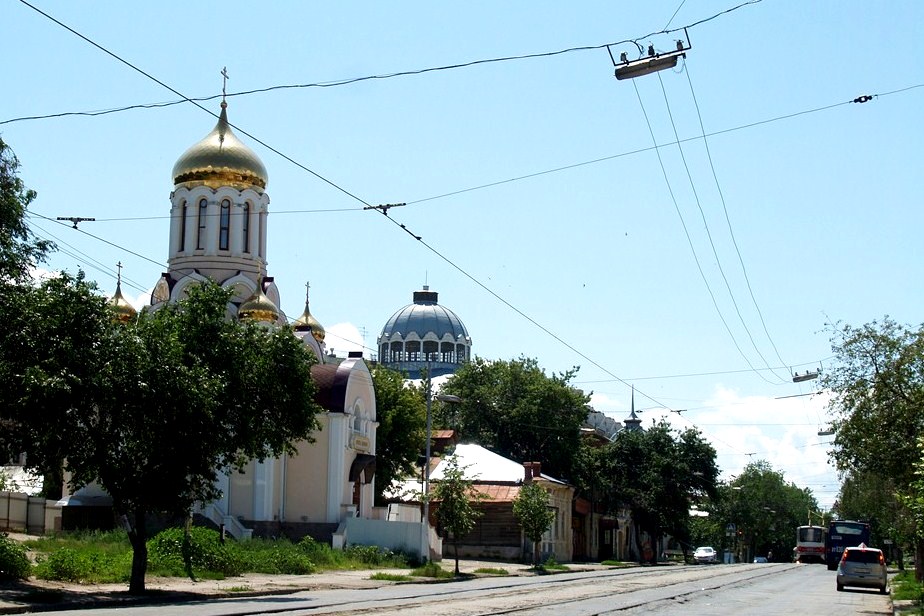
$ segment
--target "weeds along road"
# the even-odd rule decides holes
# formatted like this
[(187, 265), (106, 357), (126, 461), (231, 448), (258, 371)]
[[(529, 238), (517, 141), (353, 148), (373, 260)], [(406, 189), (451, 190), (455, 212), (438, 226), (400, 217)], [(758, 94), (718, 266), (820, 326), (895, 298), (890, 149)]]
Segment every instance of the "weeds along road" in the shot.
[[(605, 614), (794, 614), (891, 614), (889, 597), (871, 591), (837, 592), (833, 573), (818, 565), (779, 564), (640, 568), (557, 574), (534, 577), (481, 578), (445, 583), (387, 585), (377, 589), (355, 590), (327, 590), (251, 598), (225, 599), (196, 603), (117, 608), (119, 616), (194, 614), (206, 616), (239, 616), (255, 614), (301, 615), (324, 614), (363, 614), (417, 616), (491, 615), (495, 614), (575, 616)], [(79, 611), (84, 615), (115, 615), (114, 609)]]

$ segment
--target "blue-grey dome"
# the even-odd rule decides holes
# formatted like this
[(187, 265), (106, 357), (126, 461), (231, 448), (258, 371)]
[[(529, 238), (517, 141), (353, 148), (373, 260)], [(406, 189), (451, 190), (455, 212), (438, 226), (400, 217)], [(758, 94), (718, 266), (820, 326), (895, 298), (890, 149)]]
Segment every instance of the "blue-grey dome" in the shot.
[(451, 310), (437, 303), (438, 294), (425, 285), (423, 290), (414, 292), (413, 302), (394, 313), (384, 326), (378, 338), (381, 363), (408, 373), (414, 379), (429, 362), (432, 376), (453, 373), (463, 363), (470, 359), (471, 339), (465, 326), (457, 315)]
[(399, 333), (406, 339), (410, 333), (416, 333), (419, 338), (424, 339), (427, 334), (431, 334), (441, 341), (447, 333), (455, 340), (468, 338), (468, 333), (463, 323), (453, 311), (437, 303), (437, 292), (426, 290), (414, 292), (413, 298), (414, 302), (400, 309), (390, 318), (382, 329), (381, 336)]

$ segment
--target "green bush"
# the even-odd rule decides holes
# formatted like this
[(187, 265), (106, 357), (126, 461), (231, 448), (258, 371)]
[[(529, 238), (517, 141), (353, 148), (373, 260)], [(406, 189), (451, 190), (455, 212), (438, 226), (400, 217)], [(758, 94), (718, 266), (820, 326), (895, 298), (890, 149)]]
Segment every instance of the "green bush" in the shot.
[(345, 548), (344, 553), (347, 558), (356, 561), (365, 565), (376, 566), (382, 566), (386, 565), (397, 566), (406, 566), (406, 559), (403, 554), (396, 553), (386, 548), (381, 548), (377, 546), (355, 545), (350, 545)]
[(239, 575), (247, 569), (236, 544), (230, 541), (222, 543), (218, 531), (201, 527), (194, 527), (190, 530), (189, 543), (185, 542), (185, 531), (181, 528), (166, 529), (148, 541), (148, 561), (153, 568), (174, 575), (181, 576), (185, 570), (184, 550), (187, 555), (194, 572), (200, 574), (207, 571), (227, 575)]
[(31, 574), (31, 566), (24, 547), (18, 543), (12, 540), (5, 534), (0, 534), (0, 579), (25, 579)]
[(77, 582), (90, 576), (91, 566), (90, 559), (83, 553), (72, 548), (64, 547), (41, 558), (36, 566), (36, 577), (47, 580)]
[(300, 575), (313, 573), (317, 568), (311, 557), (299, 546), (285, 539), (269, 540), (253, 539), (239, 545), (239, 552), (248, 572), (253, 572), (271, 574), (293, 574)]

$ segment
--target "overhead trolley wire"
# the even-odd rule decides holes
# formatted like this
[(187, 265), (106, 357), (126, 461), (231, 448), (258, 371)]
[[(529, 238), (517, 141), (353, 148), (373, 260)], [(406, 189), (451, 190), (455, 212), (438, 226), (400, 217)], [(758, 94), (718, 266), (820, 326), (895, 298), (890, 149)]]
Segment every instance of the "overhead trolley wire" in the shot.
[[(0, 125), (15, 122), (56, 118), (72, 116), (98, 116), (138, 109), (156, 109), (190, 102), (202, 108), (198, 103), (228, 97), (244, 96), (288, 89), (327, 88), (348, 85), (368, 81), (389, 79), (471, 67), (488, 64), (550, 57), (577, 52), (594, 51), (655, 36), (671, 34), (703, 24), (749, 5), (758, 3), (763, 0), (750, 0), (682, 27), (671, 29), (664, 28), (637, 38), (602, 44), (578, 46), (553, 51), (514, 55), (460, 62), (441, 66), (414, 69), (313, 83), (278, 85), (232, 93), (190, 98), (156, 80), (155, 81), (181, 97), (181, 100), (162, 102), (134, 104), (116, 108), (92, 111), (65, 112), (43, 115), (24, 116), (0, 121)], [(74, 33), (95, 46), (123, 62), (128, 63), (34, 6), (25, 0), (19, 1)], [(140, 70), (130, 64), (134, 70)]]

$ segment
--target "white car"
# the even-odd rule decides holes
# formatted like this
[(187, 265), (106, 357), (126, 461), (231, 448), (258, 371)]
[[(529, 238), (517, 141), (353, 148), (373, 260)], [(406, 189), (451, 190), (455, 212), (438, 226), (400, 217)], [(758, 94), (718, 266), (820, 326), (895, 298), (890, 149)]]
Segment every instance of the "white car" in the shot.
[(878, 549), (867, 547), (864, 543), (856, 547), (848, 547), (844, 551), (837, 570), (836, 585), (837, 591), (842, 591), (845, 586), (876, 588), (883, 594), (887, 593), (887, 571), (883, 552)]
[(717, 554), (713, 547), (705, 546), (700, 547), (697, 547), (693, 554), (694, 562), (698, 564), (711, 563), (717, 563)]

